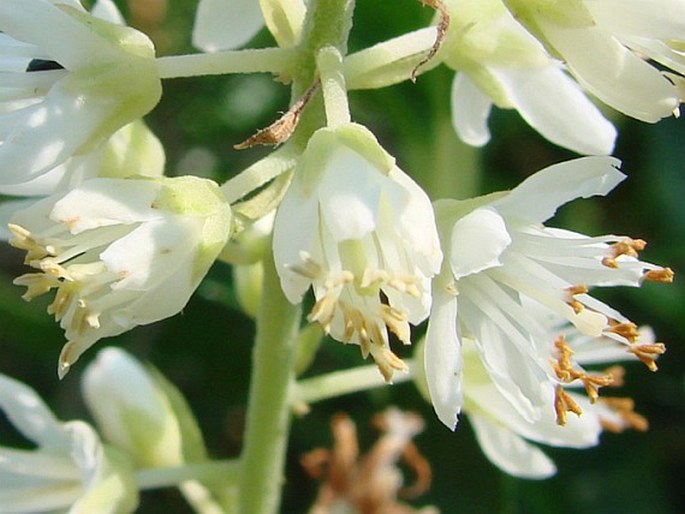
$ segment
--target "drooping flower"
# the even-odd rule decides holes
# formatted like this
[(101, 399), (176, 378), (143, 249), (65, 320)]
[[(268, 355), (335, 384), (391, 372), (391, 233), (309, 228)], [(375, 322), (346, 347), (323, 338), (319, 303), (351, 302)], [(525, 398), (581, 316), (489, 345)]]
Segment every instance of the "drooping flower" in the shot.
[(566, 2), (552, 2), (536, 0), (503, 0), (514, 16), (555, 55), (563, 59), (571, 73), (585, 89), (613, 108), (631, 117), (648, 122), (655, 122), (676, 113), (681, 100), (678, 81), (650, 63), (649, 59), (680, 73), (685, 72), (685, 58), (678, 44), (683, 45), (685, 29), (685, 4), (677, 0), (658, 0), (647, 2), (636, 0), (577, 0)]
[(195, 47), (208, 52), (238, 48), (250, 41), (266, 23), (280, 47), (290, 47), (295, 45), (298, 41), (306, 9), (304, 0), (200, 0), (196, 14), (192, 39)]
[(522, 27), (507, 10), (500, 0), (447, 0), (446, 5), (450, 13), (451, 22), (439, 55), (446, 64), (457, 71), (452, 88), (452, 118), (455, 129), (462, 141), (475, 146), (485, 145), (490, 139), (487, 120), (493, 104), (501, 108), (516, 109), (527, 123), (552, 142), (583, 154), (609, 154), (613, 149), (616, 131), (584, 94), (578, 84), (567, 75), (561, 62), (552, 59), (541, 44)]
[(112, 448), (102, 445), (97, 434), (91, 426), (81, 421), (59, 422), (36, 393), (25, 385), (4, 375), (0, 375), (0, 407), (17, 430), (38, 446), (33, 450), (12, 449), (0, 446), (0, 504), (2, 512), (23, 513), (53, 512), (121, 514), (133, 512), (138, 504), (138, 491), (134, 479), (132, 466), (125, 456)]
[(430, 307), (430, 279), (438, 271), (442, 257), (430, 201), (424, 192), (394, 164), (394, 160), (383, 150), (370, 132), (359, 125), (344, 124), (335, 129), (321, 129), (313, 135), (295, 172), (295, 176), (277, 212), (274, 228), (273, 245), (275, 261), (285, 295), (293, 303), (300, 302), (305, 292), (311, 287), (316, 301), (308, 319), (319, 324), (335, 339), (360, 345), (364, 356), (372, 355), (386, 380), (390, 380), (394, 370), (405, 370), (405, 365), (389, 348), (388, 329), (406, 344), (410, 343), (410, 324), (418, 324), (427, 317)]
[(27, 286), (24, 298), (29, 300), (56, 288), (55, 300), (47, 309), (60, 323), (68, 340), (59, 358), (58, 373), (62, 377), (84, 351), (102, 337), (117, 335), (138, 325), (148, 324), (176, 314), (182, 309), (229, 237), (231, 229), (231, 209), (214, 181), (194, 177), (111, 179), (91, 179), (68, 193), (51, 196), (16, 214), (10, 227), (14, 237), (10, 244), (27, 251), (25, 262), (39, 271), (18, 277), (14, 284)]
[(510, 192), (491, 195), (463, 202), (449, 200), (436, 202), (436, 210), (446, 259), (434, 289), (433, 306), (427, 334), (425, 366), (432, 401), (441, 420), (453, 429), (463, 401), (461, 339), (467, 337), (474, 340), (484, 366), (502, 395), (516, 407), (523, 417), (531, 421), (538, 419), (560, 379), (548, 361), (550, 343), (557, 337), (546, 325), (549, 316), (568, 321), (581, 333), (593, 337), (607, 336), (619, 341), (628, 352), (653, 367), (654, 358), (663, 351), (663, 346), (639, 343), (634, 323), (620, 313), (588, 294), (588, 288), (595, 286), (640, 286), (644, 280), (672, 281), (673, 271), (638, 260), (637, 252), (645, 246), (643, 241), (612, 235), (592, 237), (564, 230), (546, 227), (542, 223), (553, 215), (558, 206), (576, 198), (606, 194), (625, 177), (617, 168), (619, 162), (613, 158), (589, 157), (552, 166), (535, 174)]
[[(0, 61), (0, 142), (1, 185), (9, 186), (31, 182), (66, 162), (70, 157), (84, 155), (95, 149), (121, 127), (143, 116), (155, 106), (161, 96), (161, 85), (154, 57), (154, 47), (148, 38), (136, 30), (103, 20), (86, 12), (77, 0), (7, 0), (0, 3), (0, 51), (4, 57)], [(97, 13), (106, 12), (108, 0), (101, 0), (96, 7)]]
[[(398, 497), (415, 497), (425, 492), (431, 484), (431, 467), (411, 440), (423, 430), (424, 422), (418, 415), (391, 408), (373, 418), (375, 423), (384, 433), (370, 450), (360, 457), (355, 424), (345, 414), (338, 414), (330, 421), (334, 442), (332, 450), (317, 448), (302, 456), (301, 463), (312, 478), (323, 479), (316, 501), (309, 512), (313, 514), (330, 514), (348, 512), (363, 512), (367, 514), (437, 514), (438, 510), (431, 506), (417, 509), (398, 501)], [(416, 475), (416, 482), (408, 487), (403, 487), (404, 476), (396, 464), (401, 458)]]

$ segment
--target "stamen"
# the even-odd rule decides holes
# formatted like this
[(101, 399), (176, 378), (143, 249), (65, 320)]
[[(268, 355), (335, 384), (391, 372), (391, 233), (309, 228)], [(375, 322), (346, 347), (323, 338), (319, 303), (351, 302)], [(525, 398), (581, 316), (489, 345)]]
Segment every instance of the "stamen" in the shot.
[(382, 317), (383, 321), (390, 331), (394, 333), (405, 345), (411, 345), (410, 330), (406, 314), (399, 310), (388, 305), (382, 305)]
[(408, 372), (408, 368), (405, 362), (394, 354), (388, 347), (380, 347), (377, 345), (371, 348), (371, 353), (379, 370), (386, 382), (391, 383), (394, 371)]
[(619, 266), (616, 259), (622, 255), (626, 255), (637, 258), (638, 256), (638, 252), (643, 250), (646, 246), (647, 243), (643, 240), (639, 239), (635, 240), (628, 238), (627, 239), (617, 242), (610, 246), (611, 255), (603, 258), (601, 262), (605, 266), (611, 268), (618, 268)]
[(299, 274), (313, 281), (319, 278), (323, 275), (324, 271), (323, 267), (319, 264), (305, 251), (301, 251), (299, 255), (302, 262), (301, 264), (291, 264), (287, 265), (287, 268), (294, 272)]
[(640, 336), (637, 325), (631, 322), (621, 323), (614, 324), (608, 328), (608, 332), (616, 334), (626, 339), (632, 343), (637, 342)]
[(630, 398), (603, 397), (601, 400), (606, 406), (621, 418), (625, 425), (621, 425), (605, 418), (600, 418), (600, 423), (605, 430), (617, 433), (621, 432), (627, 427), (631, 428), (638, 431), (647, 431), (649, 427), (649, 423), (647, 419), (634, 411), (634, 401)]
[(557, 424), (561, 426), (565, 425), (567, 421), (567, 412), (572, 412), (578, 416), (582, 415), (582, 409), (564, 389), (561, 385), (557, 385), (555, 391), (554, 407), (557, 415)]
[(583, 285), (577, 285), (566, 288), (567, 297), (566, 303), (573, 309), (576, 314), (578, 314), (584, 310), (584, 305), (573, 297), (576, 295), (583, 294), (588, 294), (588, 288)]
[(555, 346), (559, 350), (560, 354), (557, 362), (551, 363), (557, 378), (563, 382), (568, 383), (578, 380), (583, 383), (586, 393), (593, 404), (599, 396), (599, 388), (612, 384), (614, 379), (613, 374), (591, 375), (582, 370), (577, 370), (573, 368), (573, 363), (571, 359), (573, 352), (566, 342), (563, 336), (559, 336), (555, 341)]
[(626, 371), (624, 367), (619, 365), (614, 365), (604, 370), (603, 375), (609, 375), (612, 377), (612, 381), (608, 385), (612, 387), (622, 387), (624, 384), (624, 379)]
[(658, 269), (650, 270), (644, 273), (642, 279), (645, 280), (662, 283), (672, 283), (674, 278), (674, 271), (670, 268), (667, 267)]
[(589, 375), (585, 374), (581, 379), (584, 385), (586, 393), (590, 399), (591, 403), (595, 403), (599, 396), (599, 388), (611, 385), (614, 379), (612, 375), (608, 374), (604, 375)]
[(655, 362), (659, 355), (665, 354), (666, 346), (662, 343), (646, 343), (644, 344), (634, 344), (627, 350), (631, 353), (635, 354), (640, 361), (647, 366), (650, 371), (654, 372), (658, 370), (658, 366)]

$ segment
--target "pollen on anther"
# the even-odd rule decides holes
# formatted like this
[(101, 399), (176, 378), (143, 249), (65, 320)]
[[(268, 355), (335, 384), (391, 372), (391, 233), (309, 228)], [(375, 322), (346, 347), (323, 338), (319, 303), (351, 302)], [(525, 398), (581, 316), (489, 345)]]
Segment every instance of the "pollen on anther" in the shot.
[(658, 370), (658, 367), (656, 363), (657, 356), (664, 354), (666, 350), (666, 346), (662, 343), (648, 343), (646, 344), (633, 344), (628, 350), (629, 352), (634, 354), (641, 362), (647, 366), (650, 371), (654, 372)]
[(670, 268), (664, 268), (649, 270), (643, 275), (643, 279), (655, 282), (664, 283), (672, 283), (674, 278), (674, 271)]
[(561, 426), (565, 425), (567, 421), (567, 412), (572, 412), (578, 416), (582, 415), (582, 410), (572, 397), (567, 393), (561, 385), (558, 385), (555, 390), (554, 408), (555, 408), (557, 420), (557, 424)]
[(637, 325), (631, 322), (625, 323), (619, 323), (615, 324), (608, 328), (609, 332), (616, 334), (626, 339), (631, 342), (635, 342), (639, 339), (640, 335), (637, 328)]

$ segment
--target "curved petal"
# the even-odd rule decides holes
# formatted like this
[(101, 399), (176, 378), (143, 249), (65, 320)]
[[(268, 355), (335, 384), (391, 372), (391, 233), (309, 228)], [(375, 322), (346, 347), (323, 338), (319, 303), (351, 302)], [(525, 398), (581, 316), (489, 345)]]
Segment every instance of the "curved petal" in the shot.
[(540, 449), (527, 442), (506, 427), (492, 423), (484, 417), (469, 412), (469, 418), (474, 429), (475, 434), (481, 448), (490, 461), (505, 472), (515, 476), (523, 478), (542, 479), (550, 477), (556, 473), (556, 466)]
[(0, 407), (12, 424), (26, 437), (40, 446), (47, 448), (64, 448), (68, 444), (68, 438), (62, 426), (35, 391), (22, 383), (9, 377), (0, 374)]
[(507, 91), (509, 98), (526, 122), (534, 128), (549, 141), (582, 154), (595, 155), (610, 154), (613, 150), (617, 133), (614, 127), (587, 98), (578, 85), (556, 66), (551, 65), (541, 68), (526, 68), (490, 69)]
[(273, 248), (274, 260), (284, 293), (291, 303), (299, 303), (312, 281), (291, 268), (294, 266), (299, 266), (302, 262), (300, 252), (305, 251), (312, 254), (317, 236), (317, 222), (319, 214), (316, 202), (304, 196), (296, 180), (291, 185), (276, 213), (273, 234)]
[(478, 147), (482, 146), (489, 142), (491, 135), (486, 123), (492, 107), (492, 102), (463, 71), (455, 75), (452, 85), (451, 94), (451, 102), (452, 124), (459, 138), (467, 144)]
[(462, 362), (461, 347), (457, 331), (457, 297), (440, 287), (435, 287), (432, 308), (426, 335), (424, 354), (424, 362), (425, 374), (431, 401), (438, 417), (448, 428), (455, 430), (458, 420), (458, 415), (463, 404), (462, 377)]
[(51, 215), (53, 221), (67, 224), (74, 235), (87, 230), (99, 227), (118, 224), (127, 224), (158, 219), (164, 215), (158, 210), (151, 208), (152, 203), (159, 193), (161, 185), (153, 181), (143, 180), (91, 179), (68, 193), (54, 205)]
[(449, 253), (449, 262), (453, 275), (457, 279), (497, 266), (502, 266), (499, 258), (512, 241), (503, 219), (495, 210), (487, 208), (481, 208), (473, 211), (457, 221), (454, 225), (451, 232)]
[(553, 391), (550, 395), (549, 401), (541, 410), (539, 418), (533, 422), (526, 419), (518, 411), (501, 393), (494, 385), (487, 385), (468, 388), (466, 392), (468, 399), (478, 405), (478, 410), (496, 419), (510, 430), (529, 440), (552, 446), (572, 448), (587, 448), (598, 444), (601, 431), (599, 420), (592, 407), (586, 399), (574, 394), (573, 397), (584, 410), (582, 416), (570, 415), (565, 426), (558, 425), (556, 421), (556, 414), (552, 401)]
[(685, 3), (680, 0), (652, 0), (648, 2), (641, 0), (603, 0), (584, 3), (591, 13), (597, 24), (618, 35), (643, 36), (651, 38), (682, 40), (685, 29)]
[(620, 161), (612, 157), (595, 156), (575, 159), (550, 166), (527, 178), (507, 195), (492, 202), (491, 206), (503, 213), (534, 222), (543, 222), (553, 216), (559, 206), (575, 199), (600, 195), (604, 196), (626, 177), (619, 169)]
[(52, 58), (68, 69), (75, 69), (86, 64), (115, 58), (119, 55), (118, 51), (95, 31), (71, 15), (65, 10), (59, 8), (48, 0), (3, 0), (0, 4), (0, 30), (21, 41), (32, 43), (48, 52)]
[(646, 122), (657, 122), (662, 118), (670, 116), (679, 103), (678, 89), (656, 69), (622, 45), (612, 36), (597, 28), (590, 28), (579, 30), (565, 29), (555, 26), (545, 28), (545, 34), (567, 62), (569, 68), (581, 85), (608, 105), (627, 115)]

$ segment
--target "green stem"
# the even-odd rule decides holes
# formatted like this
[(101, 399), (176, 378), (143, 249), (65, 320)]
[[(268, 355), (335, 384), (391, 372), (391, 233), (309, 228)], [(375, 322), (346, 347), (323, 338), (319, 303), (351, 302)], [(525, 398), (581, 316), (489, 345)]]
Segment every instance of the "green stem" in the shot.
[(136, 480), (138, 487), (142, 490), (176, 486), (186, 481), (192, 480), (196, 480), (204, 482), (216, 482), (221, 480), (222, 484), (231, 483), (236, 483), (240, 475), (240, 463), (234, 460), (227, 460), (225, 461), (211, 461), (197, 464), (193, 464), (176, 467), (143, 469), (136, 472)]
[(317, 55), (317, 63), (319, 71), (327, 122), (328, 127), (335, 127), (349, 123), (351, 120), (345, 82), (342, 72), (342, 57), (339, 51), (334, 47), (329, 46), (321, 49)]
[[(376, 366), (368, 365), (329, 373), (319, 376), (298, 381), (291, 393), (291, 404), (296, 407), (348, 394), (369, 390), (375, 388), (387, 386)], [(407, 373), (396, 373), (393, 377), (393, 384), (406, 382), (412, 380), (414, 375), (414, 362), (410, 360), (405, 361), (411, 371)]]
[(253, 352), (253, 373), (251, 379), (247, 413), (245, 441), (241, 457), (242, 469), (239, 506), (240, 514), (271, 514), (276, 513), (280, 502), (280, 493), (290, 421), (289, 406), (289, 387), (294, 378), (293, 368), (300, 313), (300, 307), (291, 305), (283, 295), (273, 261), (270, 255), (264, 261), (265, 274), (260, 307), (257, 319), (257, 330), (255, 346)]
[(161, 79), (239, 73), (254, 73), (263, 72), (268, 73), (287, 74), (294, 64), (296, 55), (295, 51), (291, 49), (272, 48), (264, 49), (250, 49), (209, 53), (191, 54), (160, 57), (156, 59)]

